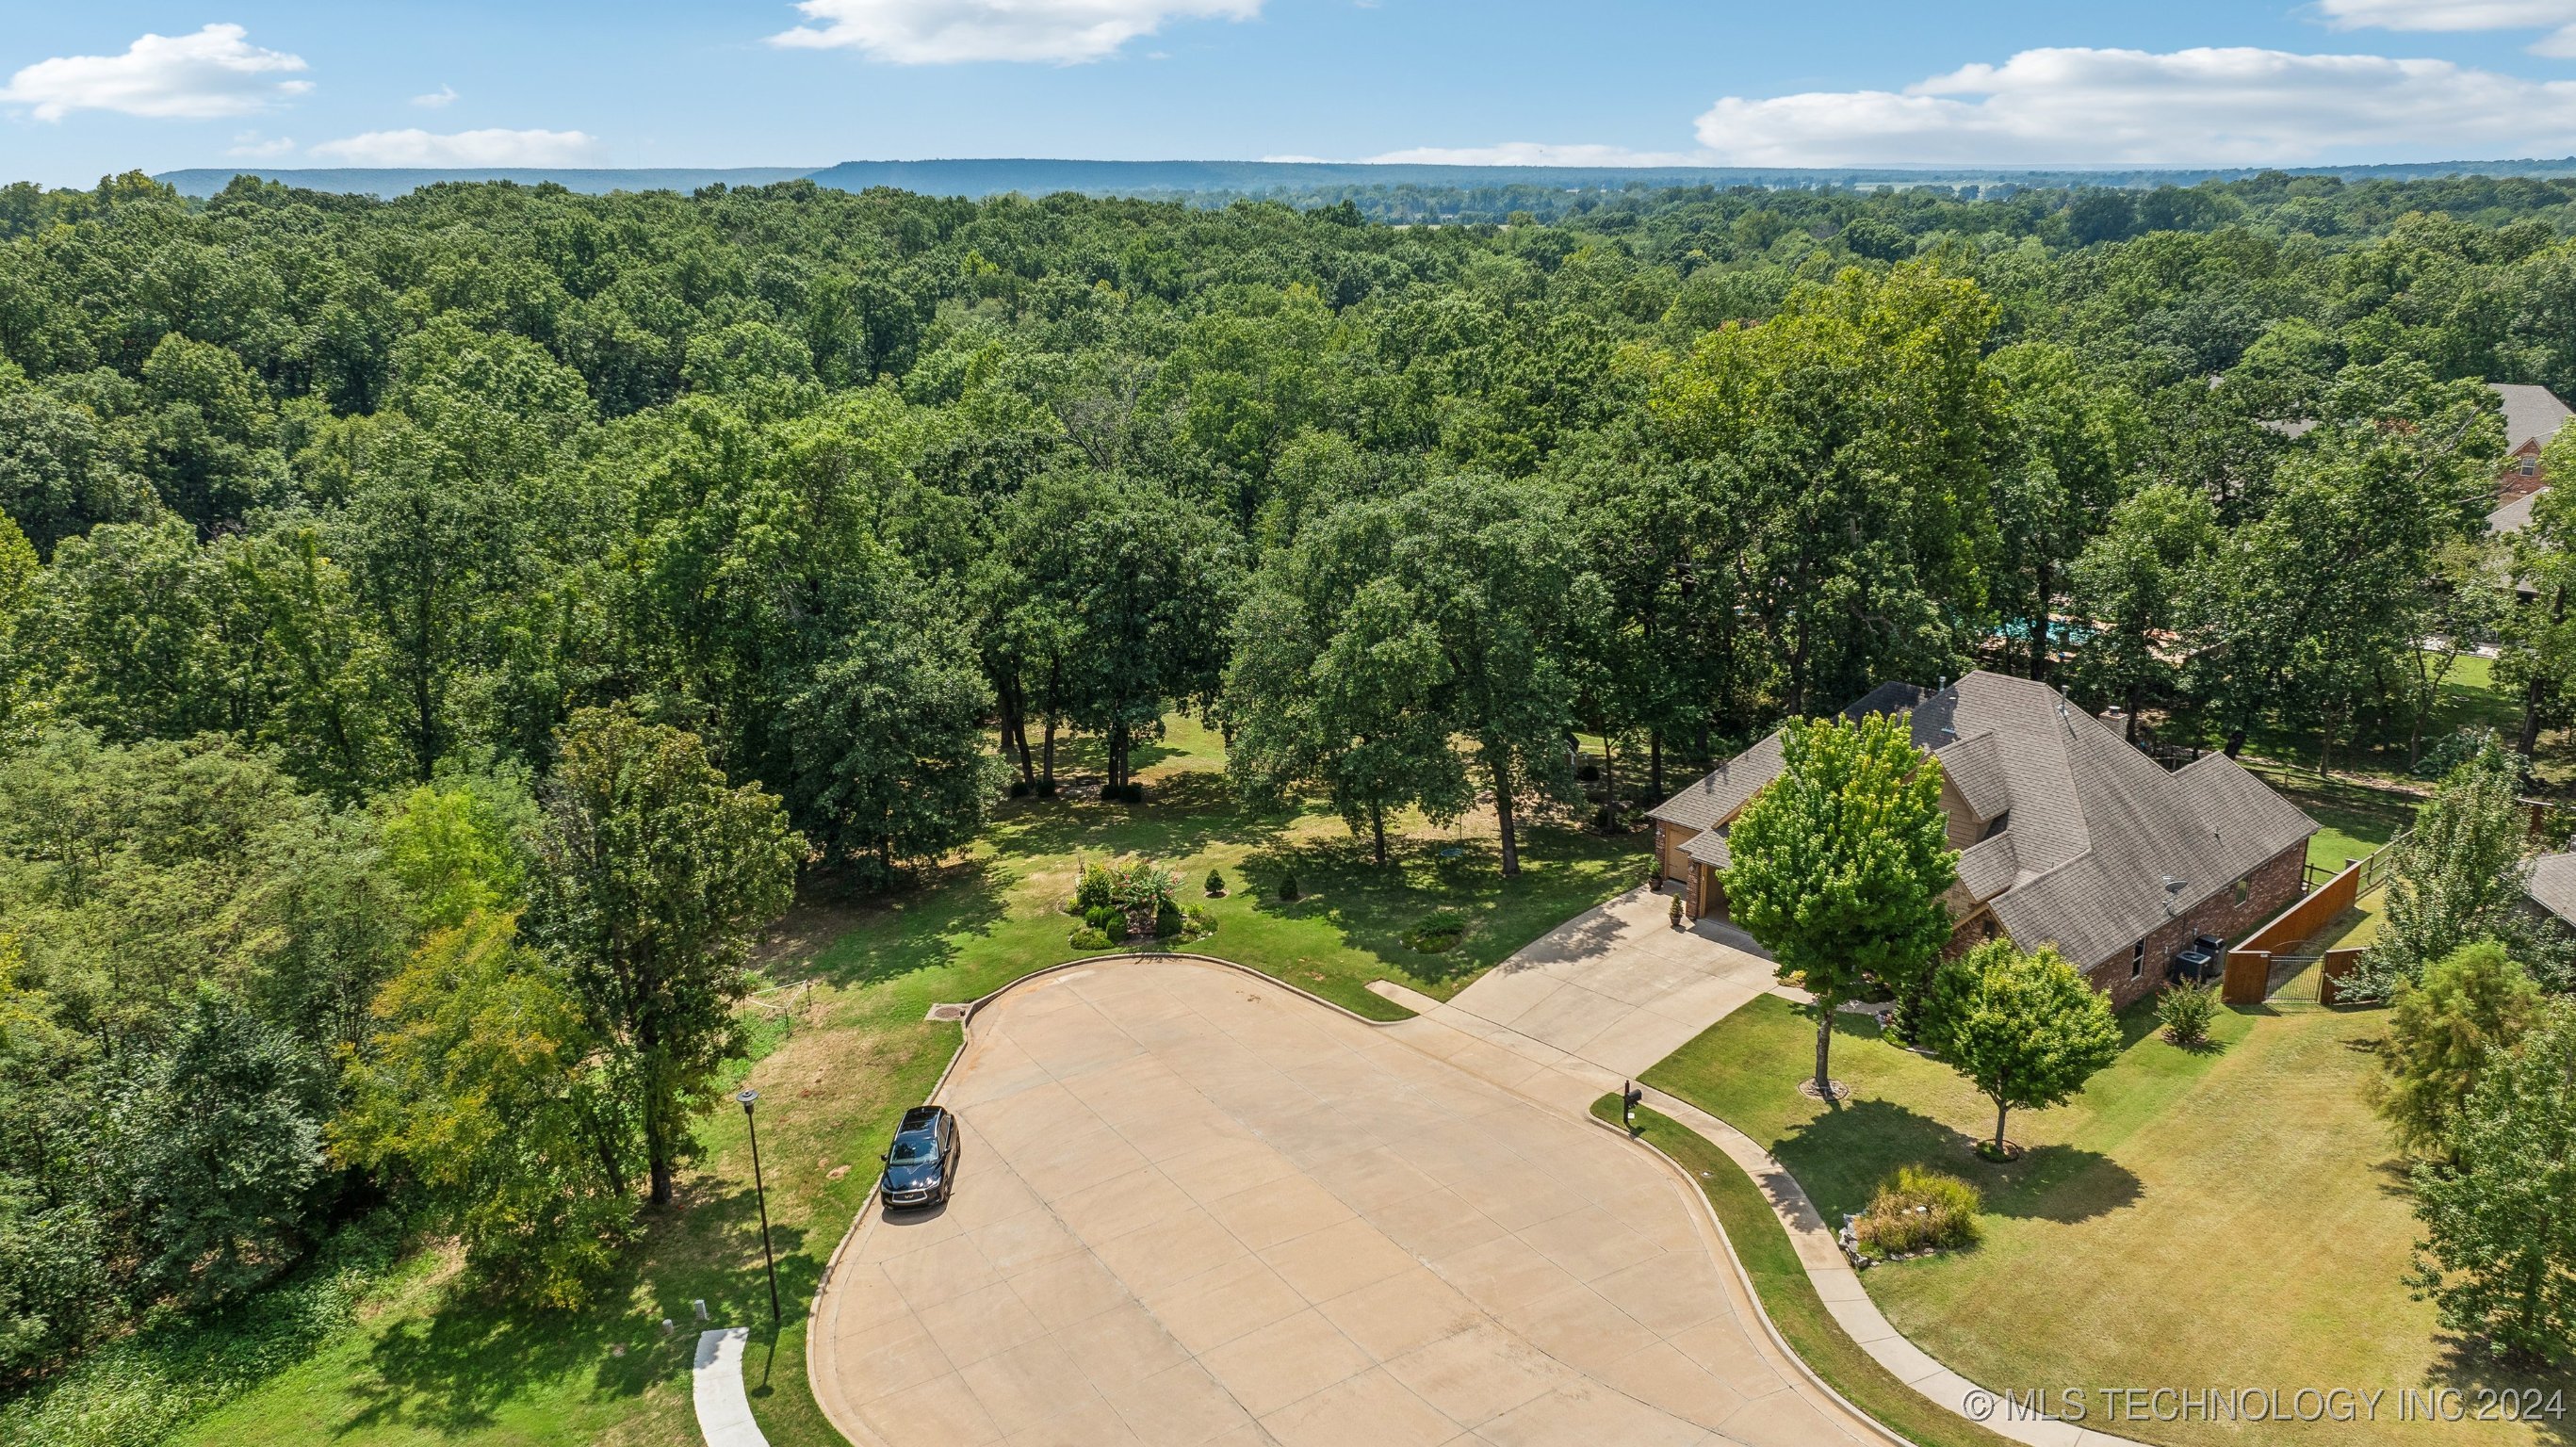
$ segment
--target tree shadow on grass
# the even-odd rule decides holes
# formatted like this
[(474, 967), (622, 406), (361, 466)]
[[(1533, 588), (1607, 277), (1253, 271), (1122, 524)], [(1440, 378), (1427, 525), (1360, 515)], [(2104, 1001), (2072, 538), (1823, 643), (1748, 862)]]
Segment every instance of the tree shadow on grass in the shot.
[[(1500, 879), (1498, 849), (1491, 839), (1390, 841), (1388, 863), (1377, 865), (1367, 842), (1333, 837), (1273, 843), (1246, 856), (1244, 887), (1258, 913), (1291, 920), (1316, 920), (1328, 925), (1347, 947), (1367, 954), (1416, 981), (1443, 988), (1479, 974), (1526, 942), (1500, 915), (1511, 885)], [(1403, 935), (1432, 914), (1445, 911), (1461, 916), (1468, 926), (1456, 946), (1429, 954), (1406, 945)], [(1299, 889), (1295, 900), (1283, 898), (1284, 882), (1293, 875)]]
[(1902, 1165), (1919, 1165), (1961, 1177), (1982, 1191), (1988, 1214), (2072, 1224), (2132, 1205), (2142, 1194), (2142, 1184), (2131, 1171), (2099, 1152), (2060, 1144), (2037, 1146), (2009, 1164), (1988, 1163), (1973, 1153), (1977, 1138), (1914, 1110), (1881, 1098), (1847, 1099), (1792, 1130), (1772, 1151), (1806, 1186), (1831, 1221), (1864, 1208), (1875, 1189)]
[[(699, 1328), (690, 1303), (706, 1300), (712, 1325), (745, 1325), (768, 1331), (769, 1294), (760, 1251), (757, 1201), (751, 1189), (684, 1195), (679, 1210), (647, 1213), (648, 1235), (633, 1257), (583, 1310), (549, 1310), (499, 1298), (470, 1276), (448, 1284), (433, 1313), (397, 1323), (379, 1336), (368, 1354), (373, 1378), (360, 1390), (366, 1405), (340, 1428), (342, 1434), (402, 1423), (447, 1436), (494, 1426), (500, 1409), (536, 1393), (542, 1383), (580, 1378), (591, 1397), (632, 1398), (688, 1370)], [(819, 1265), (805, 1253), (802, 1228), (773, 1223), (769, 1235), (778, 1259), (779, 1302), (789, 1322), (798, 1319), (819, 1278)], [(659, 1325), (664, 1317), (675, 1323), (667, 1337)]]
[(985, 835), (1004, 857), (1042, 857), (1084, 852), (1141, 854), (1157, 858), (1181, 858), (1213, 846), (1257, 843), (1277, 835), (1297, 818), (1296, 810), (1258, 811), (1237, 803), (1223, 775), (1198, 771), (1172, 774), (1147, 783), (1144, 801), (1137, 804), (1073, 798), (1010, 800), (998, 807)]
[(2563, 1361), (2554, 1367), (2530, 1368), (2497, 1361), (2483, 1343), (2446, 1332), (2437, 1338), (2437, 1353), (2427, 1372), (2428, 1385), (2460, 1393), (2457, 1409), (2472, 1415), (2485, 1408), (2501, 1414), (2530, 1406), (2532, 1412), (2522, 1419), (2530, 1425), (2537, 1441), (2550, 1447), (2569, 1447), (2576, 1442), (2576, 1412), (2549, 1413), (2554, 1393), (2563, 1406), (2569, 1383), (2568, 1368)]
[(771, 978), (782, 983), (811, 977), (842, 987), (865, 986), (958, 963), (963, 949), (959, 938), (987, 932), (1004, 917), (1010, 876), (988, 859), (969, 859), (948, 864), (926, 876), (882, 893), (847, 892), (836, 899), (829, 881), (814, 891), (830, 911), (831, 932), (816, 931), (817, 943), (800, 961), (789, 955), (776, 958), (766, 966)]

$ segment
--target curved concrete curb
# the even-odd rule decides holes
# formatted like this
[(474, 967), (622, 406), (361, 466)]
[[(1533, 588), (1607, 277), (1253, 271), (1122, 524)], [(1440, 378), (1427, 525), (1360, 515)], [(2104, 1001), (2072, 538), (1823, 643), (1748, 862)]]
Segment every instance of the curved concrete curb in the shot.
[[(1222, 957), (1179, 951), (1127, 952), (1081, 957), (1025, 973), (965, 1004), (959, 1042), (925, 1099), (936, 1101), (967, 1051), (975, 1015), (1005, 995), (1033, 981), (1092, 966), (1135, 960), (1183, 959), (1229, 969), (1283, 989), (1317, 1005), (1376, 1029), (1405, 1022), (1373, 1019), (1260, 970)], [(872, 1182), (838, 1244), (824, 1265), (808, 1305), (806, 1340), (806, 1367), (809, 1383), (814, 1380), (817, 1336), (811, 1325), (821, 1319), (824, 1297), (851, 1245), (858, 1240), (871, 1208), (877, 1204), (877, 1185)], [(874, 1435), (836, 1416), (817, 1391), (817, 1406), (845, 1439), (857, 1443), (874, 1442)], [(727, 1447), (710, 1434), (709, 1447)], [(735, 1349), (738, 1393), (740, 1348)]]
[(1682, 1182), (1687, 1194), (1694, 1198), (1706, 1225), (1717, 1236), (1738, 1286), (1775, 1349), (1813, 1384), (1857, 1420), (1876, 1432), (1890, 1447), (1913, 1447), (1911, 1440), (1884, 1425), (1814, 1372), (1778, 1329), (1715, 1210), (1702, 1187), (1689, 1171), (1658, 1147), (1618, 1125), (1587, 1113), (1590, 1122), (1643, 1148)]
[[(1892, 1375), (1949, 1412), (2030, 1447), (2146, 1447), (2140, 1443), (2064, 1421), (2015, 1419), (1998, 1409), (2003, 1394), (1984, 1389), (1923, 1351), (1895, 1329), (1872, 1300), (1821, 1215), (1792, 1173), (1740, 1130), (1696, 1106), (1640, 1082), (1644, 1103), (1699, 1135), (1726, 1154), (1748, 1176), (1771, 1205), (1820, 1299), (1848, 1336)], [(1979, 1400), (1988, 1405), (1983, 1417), (1970, 1407)]]
[(752, 1416), (742, 1378), (742, 1363), (750, 1330), (745, 1326), (705, 1330), (699, 1334), (693, 1369), (693, 1400), (700, 1431), (709, 1447), (767, 1447), (766, 1439)]
[[(1761, 1323), (1766, 1339), (1787, 1365), (1832, 1403), (1838, 1405), (1865, 1434), (1874, 1434), (1878, 1447), (1912, 1447), (1912, 1442), (1859, 1409), (1823, 1380), (1787, 1342), (1771, 1319), (1705, 1194), (1679, 1165), (1649, 1145), (1648, 1152), (1675, 1182), (1714, 1254), (1724, 1257), (1733, 1284)], [(1136, 952), (1084, 957), (1027, 973), (967, 1004), (959, 1043), (927, 1098), (935, 1102), (969, 1049), (973, 1017), (1002, 997), (1030, 982), (1094, 966), (1127, 962), (1178, 959), (1234, 971), (1276, 987), (1373, 1029), (1394, 1026), (1422, 1016), (1393, 1021), (1371, 1019), (1255, 968), (1222, 957), (1176, 952)], [(865, 1232), (869, 1208), (878, 1202), (873, 1185), (826, 1265), (809, 1306), (806, 1354), (809, 1383), (815, 1382), (817, 1344), (824, 1336), (811, 1325), (824, 1319), (824, 1299), (843, 1259)], [(844, 1439), (864, 1447), (881, 1440), (861, 1423), (846, 1420), (834, 1408), (834, 1394), (816, 1385), (813, 1394), (818, 1408)], [(1550, 1103), (1508, 1086), (1498, 1087), (1544, 1109), (1555, 1109)], [(1586, 1122), (1624, 1136), (1626, 1132), (1586, 1112), (1581, 1113)], [(731, 1447), (710, 1435), (710, 1447)], [(736, 1387), (739, 1391), (737, 1346)]]

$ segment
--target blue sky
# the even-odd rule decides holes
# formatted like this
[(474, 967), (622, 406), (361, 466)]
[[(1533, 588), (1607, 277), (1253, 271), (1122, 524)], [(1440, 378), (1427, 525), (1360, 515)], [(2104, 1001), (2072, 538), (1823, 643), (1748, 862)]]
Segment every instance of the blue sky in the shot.
[(1808, 3), (1486, 0), (585, 0), (200, 0), (136, 3), (0, 0), (0, 178), (86, 185), (108, 171), (226, 165), (825, 165), (839, 160), (987, 156), (1508, 160), (1741, 164), (2238, 164), (2470, 158), (2576, 154), (2576, 0), (2163, 0), (2159, 3)]

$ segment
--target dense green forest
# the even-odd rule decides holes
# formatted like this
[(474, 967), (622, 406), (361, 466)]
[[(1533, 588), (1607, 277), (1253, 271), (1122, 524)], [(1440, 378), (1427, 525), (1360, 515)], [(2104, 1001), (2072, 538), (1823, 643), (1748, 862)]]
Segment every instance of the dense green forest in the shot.
[(1580, 794), (1570, 740), (1588, 735), (1610, 775), (1603, 830), (1680, 768), (1893, 677), (1928, 681), (1982, 664), (2046, 676), (2187, 746), (2296, 734), (2321, 766), (2361, 746), (2425, 756), (2442, 672), (2467, 644), (2496, 641), (2532, 747), (2576, 702), (2570, 515), (2546, 501), (2512, 553), (2486, 533), (2504, 438), (2489, 380), (2576, 389), (2576, 182), (2476, 179), (2352, 184), (2271, 174), (2182, 190), (1636, 193), (1512, 207), (1504, 225), (1381, 225), (1359, 207), (843, 194), (801, 182), (680, 197), (449, 184), (386, 203), (243, 182), (199, 204), (131, 175), (86, 191), (0, 190), (0, 1374), (23, 1385), (133, 1321), (240, 1301), (362, 1218), (457, 1233), (493, 1290), (571, 1303), (662, 1200), (739, 1035), (745, 961), (802, 877), (884, 890), (975, 837), (995, 799), (1072, 787), (1059, 750), (1078, 735), (1106, 762), (1079, 787), (1133, 798), (1132, 757), (1177, 712), (1210, 720), (1246, 798), (1324, 797), (1365, 840), (1394, 812), (1495, 812), (1507, 875), (1522, 814)]

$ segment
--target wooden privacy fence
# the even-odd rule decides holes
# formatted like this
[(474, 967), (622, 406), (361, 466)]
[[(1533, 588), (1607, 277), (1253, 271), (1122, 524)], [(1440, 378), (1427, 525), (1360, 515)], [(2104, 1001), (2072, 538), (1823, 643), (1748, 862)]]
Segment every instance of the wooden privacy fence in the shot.
[[(2267, 997), (2271, 972), (2277, 957), (2287, 955), (2355, 904), (2360, 896), (2384, 883), (2394, 846), (2405, 837), (2403, 833), (2326, 880), (2225, 952), (2221, 1000), (2230, 1005), (2259, 1004)], [(2320, 1002), (2333, 1004), (2334, 981), (2349, 973), (2359, 950), (2328, 951), (2320, 966)]]

